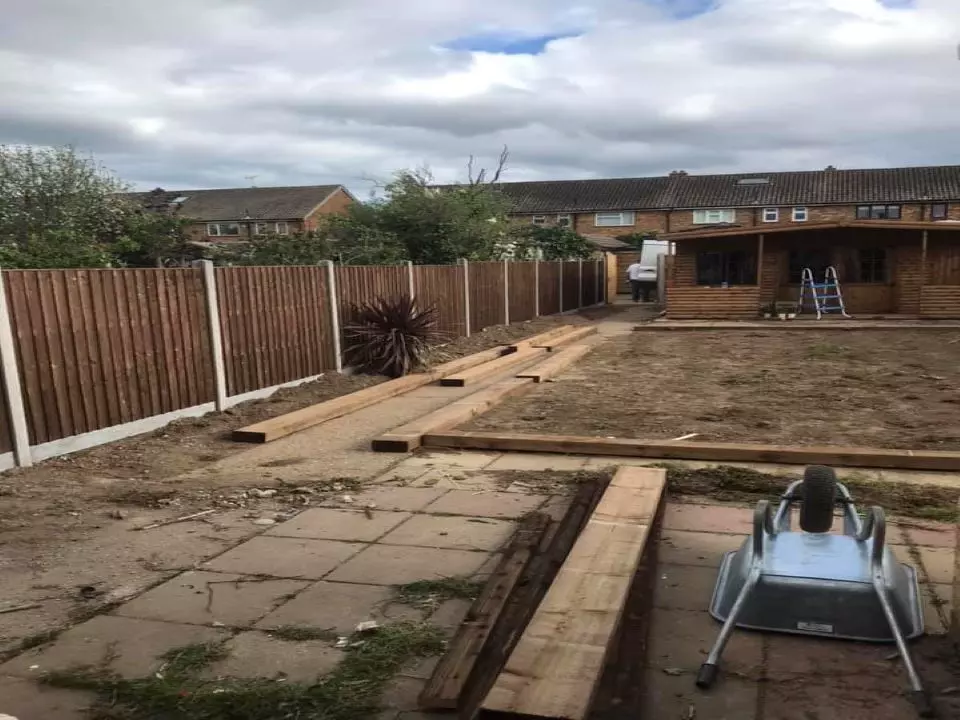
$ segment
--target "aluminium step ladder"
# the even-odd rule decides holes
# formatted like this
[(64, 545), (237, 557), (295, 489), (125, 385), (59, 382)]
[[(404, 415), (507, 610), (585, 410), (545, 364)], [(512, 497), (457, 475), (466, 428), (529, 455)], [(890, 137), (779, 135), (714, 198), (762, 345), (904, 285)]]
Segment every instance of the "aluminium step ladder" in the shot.
[[(816, 283), (812, 269), (808, 267), (803, 269), (798, 310), (803, 313), (804, 308), (813, 308), (816, 312), (818, 321), (824, 314), (838, 312), (845, 318), (851, 317), (846, 311), (840, 286), (836, 271), (833, 266), (826, 267), (824, 283)], [(807, 299), (808, 292), (811, 297)]]

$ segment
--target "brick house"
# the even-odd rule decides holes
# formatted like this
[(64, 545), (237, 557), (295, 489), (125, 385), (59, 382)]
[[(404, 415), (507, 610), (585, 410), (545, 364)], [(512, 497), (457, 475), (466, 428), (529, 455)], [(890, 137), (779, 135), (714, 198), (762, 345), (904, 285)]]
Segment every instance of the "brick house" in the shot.
[(266, 187), (168, 191), (159, 188), (149, 192), (132, 194), (134, 198), (149, 210), (175, 213), (192, 221), (186, 229), (192, 241), (200, 243), (214, 243), (246, 240), (254, 235), (274, 233), (285, 235), (316, 229), (320, 218), (325, 215), (341, 213), (358, 200), (342, 185), (322, 185), (318, 186)]
[[(850, 313), (960, 316), (960, 166), (840, 170), (695, 176), (680, 172), (656, 178), (518, 183), (503, 183), (500, 188), (513, 200), (516, 220), (540, 225), (565, 224), (585, 235), (616, 235), (651, 232), (674, 243), (675, 255), (668, 280), (667, 315), (675, 317), (754, 317), (768, 303), (798, 299), (801, 268), (809, 267), (820, 275), (827, 265), (836, 266)], [(629, 263), (630, 253), (621, 256)]]

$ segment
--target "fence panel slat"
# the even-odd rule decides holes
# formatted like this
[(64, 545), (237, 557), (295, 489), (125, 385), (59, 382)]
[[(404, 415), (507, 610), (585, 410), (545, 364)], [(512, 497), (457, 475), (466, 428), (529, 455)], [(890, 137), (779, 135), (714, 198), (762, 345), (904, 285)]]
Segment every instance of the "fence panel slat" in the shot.
[(535, 295), (537, 291), (536, 284), (536, 273), (535, 262), (512, 262), (508, 264), (509, 278), (510, 319), (511, 323), (532, 320), (535, 316), (536, 310)]
[(578, 263), (573, 261), (563, 263), (563, 306), (560, 311), (565, 312), (579, 308), (580, 293), (579, 270)]
[(435, 307), (438, 315), (438, 329), (449, 338), (463, 337), (466, 331), (463, 274), (462, 266), (443, 266), (419, 265), (413, 267), (417, 300), (422, 307)]
[(504, 324), (505, 308), (503, 263), (495, 261), (490, 262), (471, 262), (469, 266), (470, 274), (470, 298), (471, 332), (478, 332), (487, 327)]
[(560, 312), (559, 283), (560, 263), (555, 261), (540, 262), (539, 279), (540, 309), (541, 315), (552, 315)]
[(583, 307), (595, 305), (598, 301), (597, 296), (597, 263), (593, 260), (584, 260), (582, 265), (583, 269), (583, 276), (581, 304)]
[(396, 299), (403, 295), (409, 294), (409, 281), (408, 268), (404, 266), (337, 266), (335, 270), (338, 296), (340, 306), (341, 328), (354, 321), (354, 307), (381, 297), (388, 299)]

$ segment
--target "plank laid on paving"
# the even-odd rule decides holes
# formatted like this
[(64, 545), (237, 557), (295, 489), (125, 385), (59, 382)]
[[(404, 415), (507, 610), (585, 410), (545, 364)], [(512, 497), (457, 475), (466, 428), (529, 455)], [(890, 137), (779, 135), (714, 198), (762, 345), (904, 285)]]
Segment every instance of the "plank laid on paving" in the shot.
[(543, 354), (546, 350), (530, 348), (510, 353), (498, 358), (472, 367), (460, 373), (449, 375), (440, 380), (440, 384), (444, 386), (461, 387), (476, 383), (485, 379), (504, 372), (508, 368), (521, 363), (535, 359), (538, 355)]
[(353, 412), (429, 384), (445, 376), (496, 360), (510, 350), (506, 347), (498, 347), (479, 352), (439, 365), (424, 372), (408, 375), (263, 421), (233, 431), (232, 440), (244, 442), (266, 443)]
[(625, 467), (619, 469), (584, 528), (497, 680), (483, 702), (481, 716), (502, 716), (582, 720), (587, 716), (609, 652), (615, 642), (626, 599), (664, 493), (666, 474), (664, 469)]
[(536, 383), (540, 383), (553, 377), (590, 352), (593, 348), (588, 345), (575, 345), (553, 354), (545, 361), (518, 373), (515, 377), (522, 378), (530, 378)]
[(590, 455), (726, 462), (754, 462), (808, 465), (815, 464), (849, 467), (936, 471), (960, 471), (960, 452), (827, 446), (782, 446), (776, 445), (696, 442), (508, 433), (449, 431), (444, 433), (432, 432), (423, 437), (423, 446), (439, 448)]
[(575, 327), (571, 325), (560, 325), (547, 331), (507, 346), (515, 351), (519, 351), (529, 349), (533, 347), (540, 347), (559, 336), (565, 334)]
[(566, 332), (541, 343), (534, 344), (533, 347), (538, 348), (542, 348), (551, 351), (563, 346), (577, 341), (597, 332), (597, 328), (594, 324), (570, 329)]
[(372, 450), (379, 452), (408, 452), (420, 446), (424, 435), (455, 427), (484, 412), (507, 397), (530, 389), (534, 383), (528, 378), (512, 378), (497, 383), (440, 409), (430, 413), (376, 438), (372, 442)]

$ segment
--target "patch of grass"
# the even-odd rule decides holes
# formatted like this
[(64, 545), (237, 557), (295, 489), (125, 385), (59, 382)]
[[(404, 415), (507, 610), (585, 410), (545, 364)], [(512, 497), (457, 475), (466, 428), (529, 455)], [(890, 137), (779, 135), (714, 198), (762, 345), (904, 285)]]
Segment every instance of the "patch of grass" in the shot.
[(173, 649), (164, 654), (162, 658), (165, 662), (163, 672), (176, 677), (184, 677), (197, 672), (209, 666), (215, 662), (224, 659), (228, 654), (223, 642), (210, 642), (208, 643), (197, 643)]
[(425, 608), (434, 608), (444, 601), (452, 599), (474, 599), (481, 593), (484, 583), (475, 581), (462, 577), (448, 577), (435, 580), (420, 580), (402, 585), (394, 586), (395, 601), (416, 607)]
[(282, 682), (278, 679), (225, 679), (205, 680), (197, 677), (198, 671), (218, 657), (216, 648), (211, 646), (190, 646), (170, 653), (166, 670), (153, 676), (130, 680), (99, 670), (77, 670), (48, 675), (43, 681), (53, 686), (93, 691), (99, 698), (90, 716), (94, 720), (360, 720), (376, 713), (384, 687), (407, 662), (416, 658), (440, 654), (445, 648), (442, 632), (437, 628), (421, 623), (397, 623), (362, 636), (362, 641), (347, 650), (344, 660), (329, 674), (314, 684)]
[(505, 489), (514, 483), (520, 483), (528, 487), (531, 492), (542, 494), (575, 494), (578, 485), (585, 482), (608, 479), (612, 474), (608, 469), (597, 471), (586, 471), (582, 470), (574, 471), (540, 470), (529, 471), (517, 470), (506, 470), (484, 471), (484, 475), (490, 476), (497, 483), (498, 487)]
[(278, 639), (294, 642), (314, 640), (320, 640), (331, 641), (336, 640), (339, 636), (333, 628), (317, 628), (308, 626), (286, 625), (269, 630), (270, 635)]
[[(754, 503), (761, 499), (775, 500), (789, 485), (801, 476), (769, 474), (750, 469), (723, 465), (708, 468), (692, 469), (670, 464), (660, 464), (667, 469), (668, 492), (675, 495), (705, 496), (723, 501)], [(957, 520), (957, 502), (960, 495), (959, 490), (928, 484), (913, 484), (871, 480), (857, 471), (844, 476), (841, 471), (839, 480), (847, 487), (858, 507), (864, 509), (873, 505), (880, 505), (887, 514), (923, 519), (950, 522)]]

